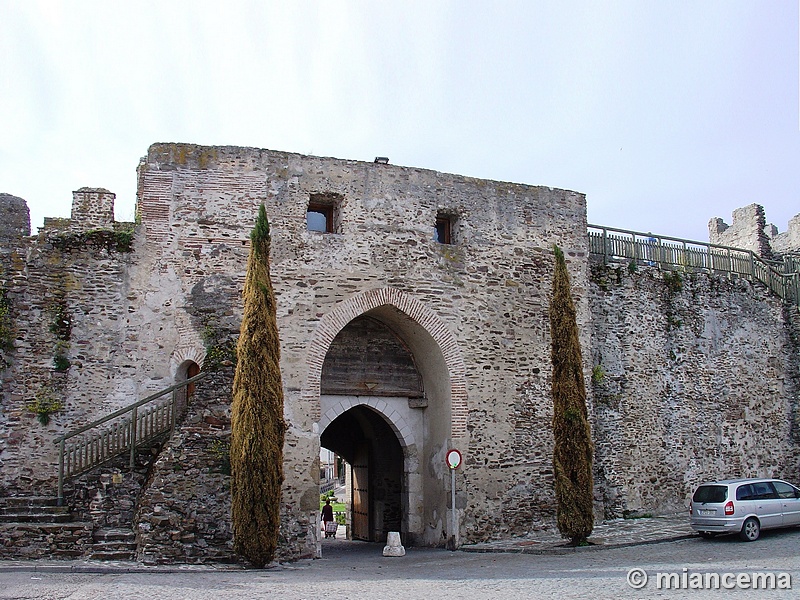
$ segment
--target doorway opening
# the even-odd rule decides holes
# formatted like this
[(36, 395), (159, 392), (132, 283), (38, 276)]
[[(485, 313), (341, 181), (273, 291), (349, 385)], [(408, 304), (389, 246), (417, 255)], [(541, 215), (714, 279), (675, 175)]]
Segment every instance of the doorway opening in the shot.
[(403, 521), (404, 509), (404, 452), (394, 432), (382, 415), (367, 405), (358, 405), (343, 413), (328, 425), (321, 435), (321, 445), (343, 460), (346, 474), (344, 496), (346, 508), (346, 520), (347, 538), (373, 542), (385, 542), (388, 531), (404, 531)]

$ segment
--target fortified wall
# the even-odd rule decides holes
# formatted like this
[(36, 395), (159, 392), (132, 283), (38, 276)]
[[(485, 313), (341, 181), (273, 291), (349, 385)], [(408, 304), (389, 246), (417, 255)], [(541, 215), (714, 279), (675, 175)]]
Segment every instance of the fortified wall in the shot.
[[(637, 268), (606, 266), (589, 257), (584, 195), (563, 190), (482, 180), (387, 164), (331, 159), (248, 148), (155, 144), (139, 166), (137, 224), (113, 223), (113, 194), (95, 187), (75, 191), (71, 220), (48, 220), (37, 236), (29, 237), (24, 202), (2, 198), (17, 217), (2, 233), (2, 283), (9, 305), (0, 420), (0, 495), (53, 495), (59, 463), (54, 438), (192, 375), (199, 366), (211, 374), (196, 386), (170, 438), (130, 468), (123, 462), (105, 464), (69, 483), (66, 494), (74, 509), (97, 527), (126, 526), (135, 532), (137, 557), (152, 563), (232, 559), (225, 449), (230, 429), (230, 398), (249, 238), (259, 204), (265, 204), (272, 230), (271, 271), (277, 298), (287, 428), (281, 535), (281, 558), (319, 555), (319, 444), (347, 459), (363, 497), (353, 499), (347, 525), (355, 538), (380, 541), (387, 530), (400, 530), (408, 544), (441, 545), (454, 533), (464, 543), (518, 534), (554, 524), (548, 307), (553, 275), (553, 243), (565, 250), (577, 309), (596, 455), (596, 511), (598, 518), (684, 510), (689, 491), (703, 479), (740, 475), (792, 475), (797, 472), (798, 336), (787, 308), (758, 285), (713, 274), (674, 274), (643, 263)], [(457, 474), (454, 516), (444, 455), (455, 446), (466, 459)], [(36, 419), (47, 401), (53, 401), (46, 426)]]

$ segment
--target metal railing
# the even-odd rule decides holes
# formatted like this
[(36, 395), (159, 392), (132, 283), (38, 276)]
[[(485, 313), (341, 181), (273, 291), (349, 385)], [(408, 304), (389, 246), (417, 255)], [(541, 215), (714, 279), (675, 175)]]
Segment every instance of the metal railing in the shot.
[(654, 265), (690, 271), (721, 272), (737, 274), (760, 282), (786, 302), (800, 306), (800, 259), (795, 255), (789, 255), (780, 261), (766, 261), (751, 251), (725, 246), (693, 241), (647, 233), (637, 232), (594, 225), (588, 225), (590, 253), (603, 257), (604, 262), (634, 261), (639, 264)]
[[(131, 405), (56, 438), (54, 442), (59, 448), (58, 503), (63, 504), (65, 481), (123, 454), (129, 454), (131, 468), (135, 463), (136, 449), (170, 432), (174, 429), (180, 406), (181, 396), (178, 391), (206, 377), (208, 373), (203, 372), (195, 376), (157, 392)], [(170, 398), (164, 398), (169, 393)]]

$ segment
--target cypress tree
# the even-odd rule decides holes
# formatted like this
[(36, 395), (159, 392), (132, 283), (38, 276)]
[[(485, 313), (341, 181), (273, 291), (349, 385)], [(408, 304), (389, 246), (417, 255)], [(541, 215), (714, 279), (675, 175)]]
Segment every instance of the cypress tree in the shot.
[(553, 458), (557, 507), (557, 524), (562, 536), (569, 539), (572, 545), (582, 545), (592, 532), (594, 520), (593, 507), (593, 482), (592, 471), (593, 449), (586, 405), (586, 392), (575, 308), (571, 295), (569, 278), (563, 253), (560, 248), (554, 245), (555, 269), (553, 281), (553, 292), (550, 309), (552, 376), (554, 451)]
[(233, 387), (230, 457), (231, 471), (232, 519), (235, 551), (259, 569), (274, 559), (279, 534), (281, 485), (283, 481), (283, 448), (285, 429), (283, 417), (283, 390), (279, 364), (280, 352), (276, 315), (276, 304), (269, 271), (270, 231), (265, 209), (261, 204), (251, 239), (251, 245), (243, 293), (244, 309), (237, 349), (237, 363)]

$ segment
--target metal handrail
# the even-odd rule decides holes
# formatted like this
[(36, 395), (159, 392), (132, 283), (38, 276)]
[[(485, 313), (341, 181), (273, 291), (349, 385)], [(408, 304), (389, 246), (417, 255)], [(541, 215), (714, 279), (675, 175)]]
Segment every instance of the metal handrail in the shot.
[[(666, 236), (589, 224), (587, 228), (598, 232), (589, 231), (590, 252), (603, 256), (605, 261), (622, 258), (650, 264), (668, 265), (686, 269), (730, 272), (749, 277), (760, 282), (785, 301), (800, 306), (800, 274), (797, 261), (793, 258), (781, 261), (766, 261), (752, 251), (733, 247)], [(591, 242), (594, 237), (598, 244)], [(601, 248), (594, 247), (602, 243)]]
[[(97, 431), (86, 441), (73, 448), (69, 448), (71, 453), (86, 453), (80, 456), (81, 469), (70, 470), (69, 477), (75, 476), (126, 452), (130, 452), (131, 467), (133, 466), (137, 444), (141, 445), (173, 429), (175, 425), (177, 396), (174, 392), (206, 377), (209, 372), (203, 372), (186, 380), (170, 386), (143, 399), (88, 424), (56, 437), (53, 443), (59, 446), (58, 503), (63, 504), (63, 490), (64, 482), (67, 477), (65, 467), (66, 441), (90, 430), (96, 430), (102, 425), (116, 418), (130, 414), (130, 418), (114, 426)], [(139, 408), (172, 393), (170, 401), (155, 405), (145, 410), (143, 415), (139, 416)], [(109, 433), (114, 437), (115, 444), (109, 440)], [(143, 428), (137, 432), (140, 422)]]

